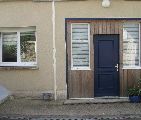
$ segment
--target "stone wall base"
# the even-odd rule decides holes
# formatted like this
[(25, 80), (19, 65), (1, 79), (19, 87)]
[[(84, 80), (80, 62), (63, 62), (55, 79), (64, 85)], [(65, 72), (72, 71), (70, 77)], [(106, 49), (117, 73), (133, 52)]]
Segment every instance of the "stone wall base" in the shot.
[[(12, 92), (12, 96), (15, 98), (22, 98), (33, 99), (37, 99), (50, 100), (54, 100), (54, 91), (50, 90), (48, 91), (14, 91)], [(67, 99), (67, 91), (65, 90), (58, 90), (57, 93), (57, 100), (62, 100), (65, 99), (63, 100)]]

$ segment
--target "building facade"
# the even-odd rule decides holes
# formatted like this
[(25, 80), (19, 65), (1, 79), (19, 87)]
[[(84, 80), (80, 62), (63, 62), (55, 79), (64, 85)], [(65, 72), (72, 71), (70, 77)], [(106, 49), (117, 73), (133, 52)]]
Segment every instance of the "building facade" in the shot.
[(86, 98), (91, 98), (105, 96), (114, 96), (127, 97), (127, 88), (133, 86), (140, 77), (141, 75), (140, 68), (141, 70), (140, 62), (141, 64), (140, 51), (140, 29), (141, 15), (140, 11), (141, 2), (133, 0), (110, 0), (110, 6), (106, 7), (102, 6), (102, 0), (89, 0), (83, 1), (79, 0), (60, 0), (56, 1), (42, 0), (12, 0), (6, 1), (4, 0), (0, 2), (0, 13), (1, 17), (0, 22), (0, 57), (0, 84), (4, 86), (11, 91), (13, 95), (20, 96), (41, 97), (43, 93), (52, 93), (55, 99)]

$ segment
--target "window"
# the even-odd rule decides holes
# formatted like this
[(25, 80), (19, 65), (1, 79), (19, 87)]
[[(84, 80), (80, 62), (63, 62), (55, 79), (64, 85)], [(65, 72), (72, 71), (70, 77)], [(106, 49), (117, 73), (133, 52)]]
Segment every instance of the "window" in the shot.
[(135, 68), (140, 67), (140, 33), (139, 35), (140, 31), (140, 24), (138, 23), (126, 23), (124, 24), (123, 25), (123, 67), (131, 68)]
[(36, 66), (37, 61), (36, 58), (36, 42), (35, 27), (28, 27), (26, 28), (0, 28), (0, 46), (1, 44), (0, 51), (0, 66)]
[(90, 37), (90, 27), (88, 23), (72, 23), (71, 26), (71, 53), (72, 51), (71, 58), (71, 65), (72, 69), (77, 70), (81, 70), (90, 69), (90, 51), (89, 49), (90, 45), (89, 47)]

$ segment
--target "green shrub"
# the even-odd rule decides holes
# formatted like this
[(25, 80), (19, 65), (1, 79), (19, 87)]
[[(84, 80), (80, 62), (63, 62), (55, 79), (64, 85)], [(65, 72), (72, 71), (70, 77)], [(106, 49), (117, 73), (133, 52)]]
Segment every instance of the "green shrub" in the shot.
[(141, 79), (138, 79), (137, 81), (137, 85), (135, 87), (135, 84), (133, 88), (128, 88), (128, 95), (131, 96), (141, 96)]

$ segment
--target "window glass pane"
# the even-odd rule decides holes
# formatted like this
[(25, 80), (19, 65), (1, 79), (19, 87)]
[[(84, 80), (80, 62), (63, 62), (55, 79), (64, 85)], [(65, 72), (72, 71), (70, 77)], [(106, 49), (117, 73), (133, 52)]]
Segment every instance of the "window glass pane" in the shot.
[(2, 62), (17, 62), (17, 33), (3, 33), (2, 36)]
[(73, 67), (89, 67), (89, 40), (88, 36), (89, 32), (88, 28), (88, 24), (72, 24), (72, 63)]
[(139, 58), (139, 24), (137, 23), (127, 23), (123, 25), (123, 66), (127, 66), (132, 67), (139, 66), (139, 61), (140, 63)]
[(36, 41), (35, 32), (21, 32), (20, 36), (20, 40), (21, 52), (21, 62), (35, 62), (36, 60), (36, 58), (35, 45)]

